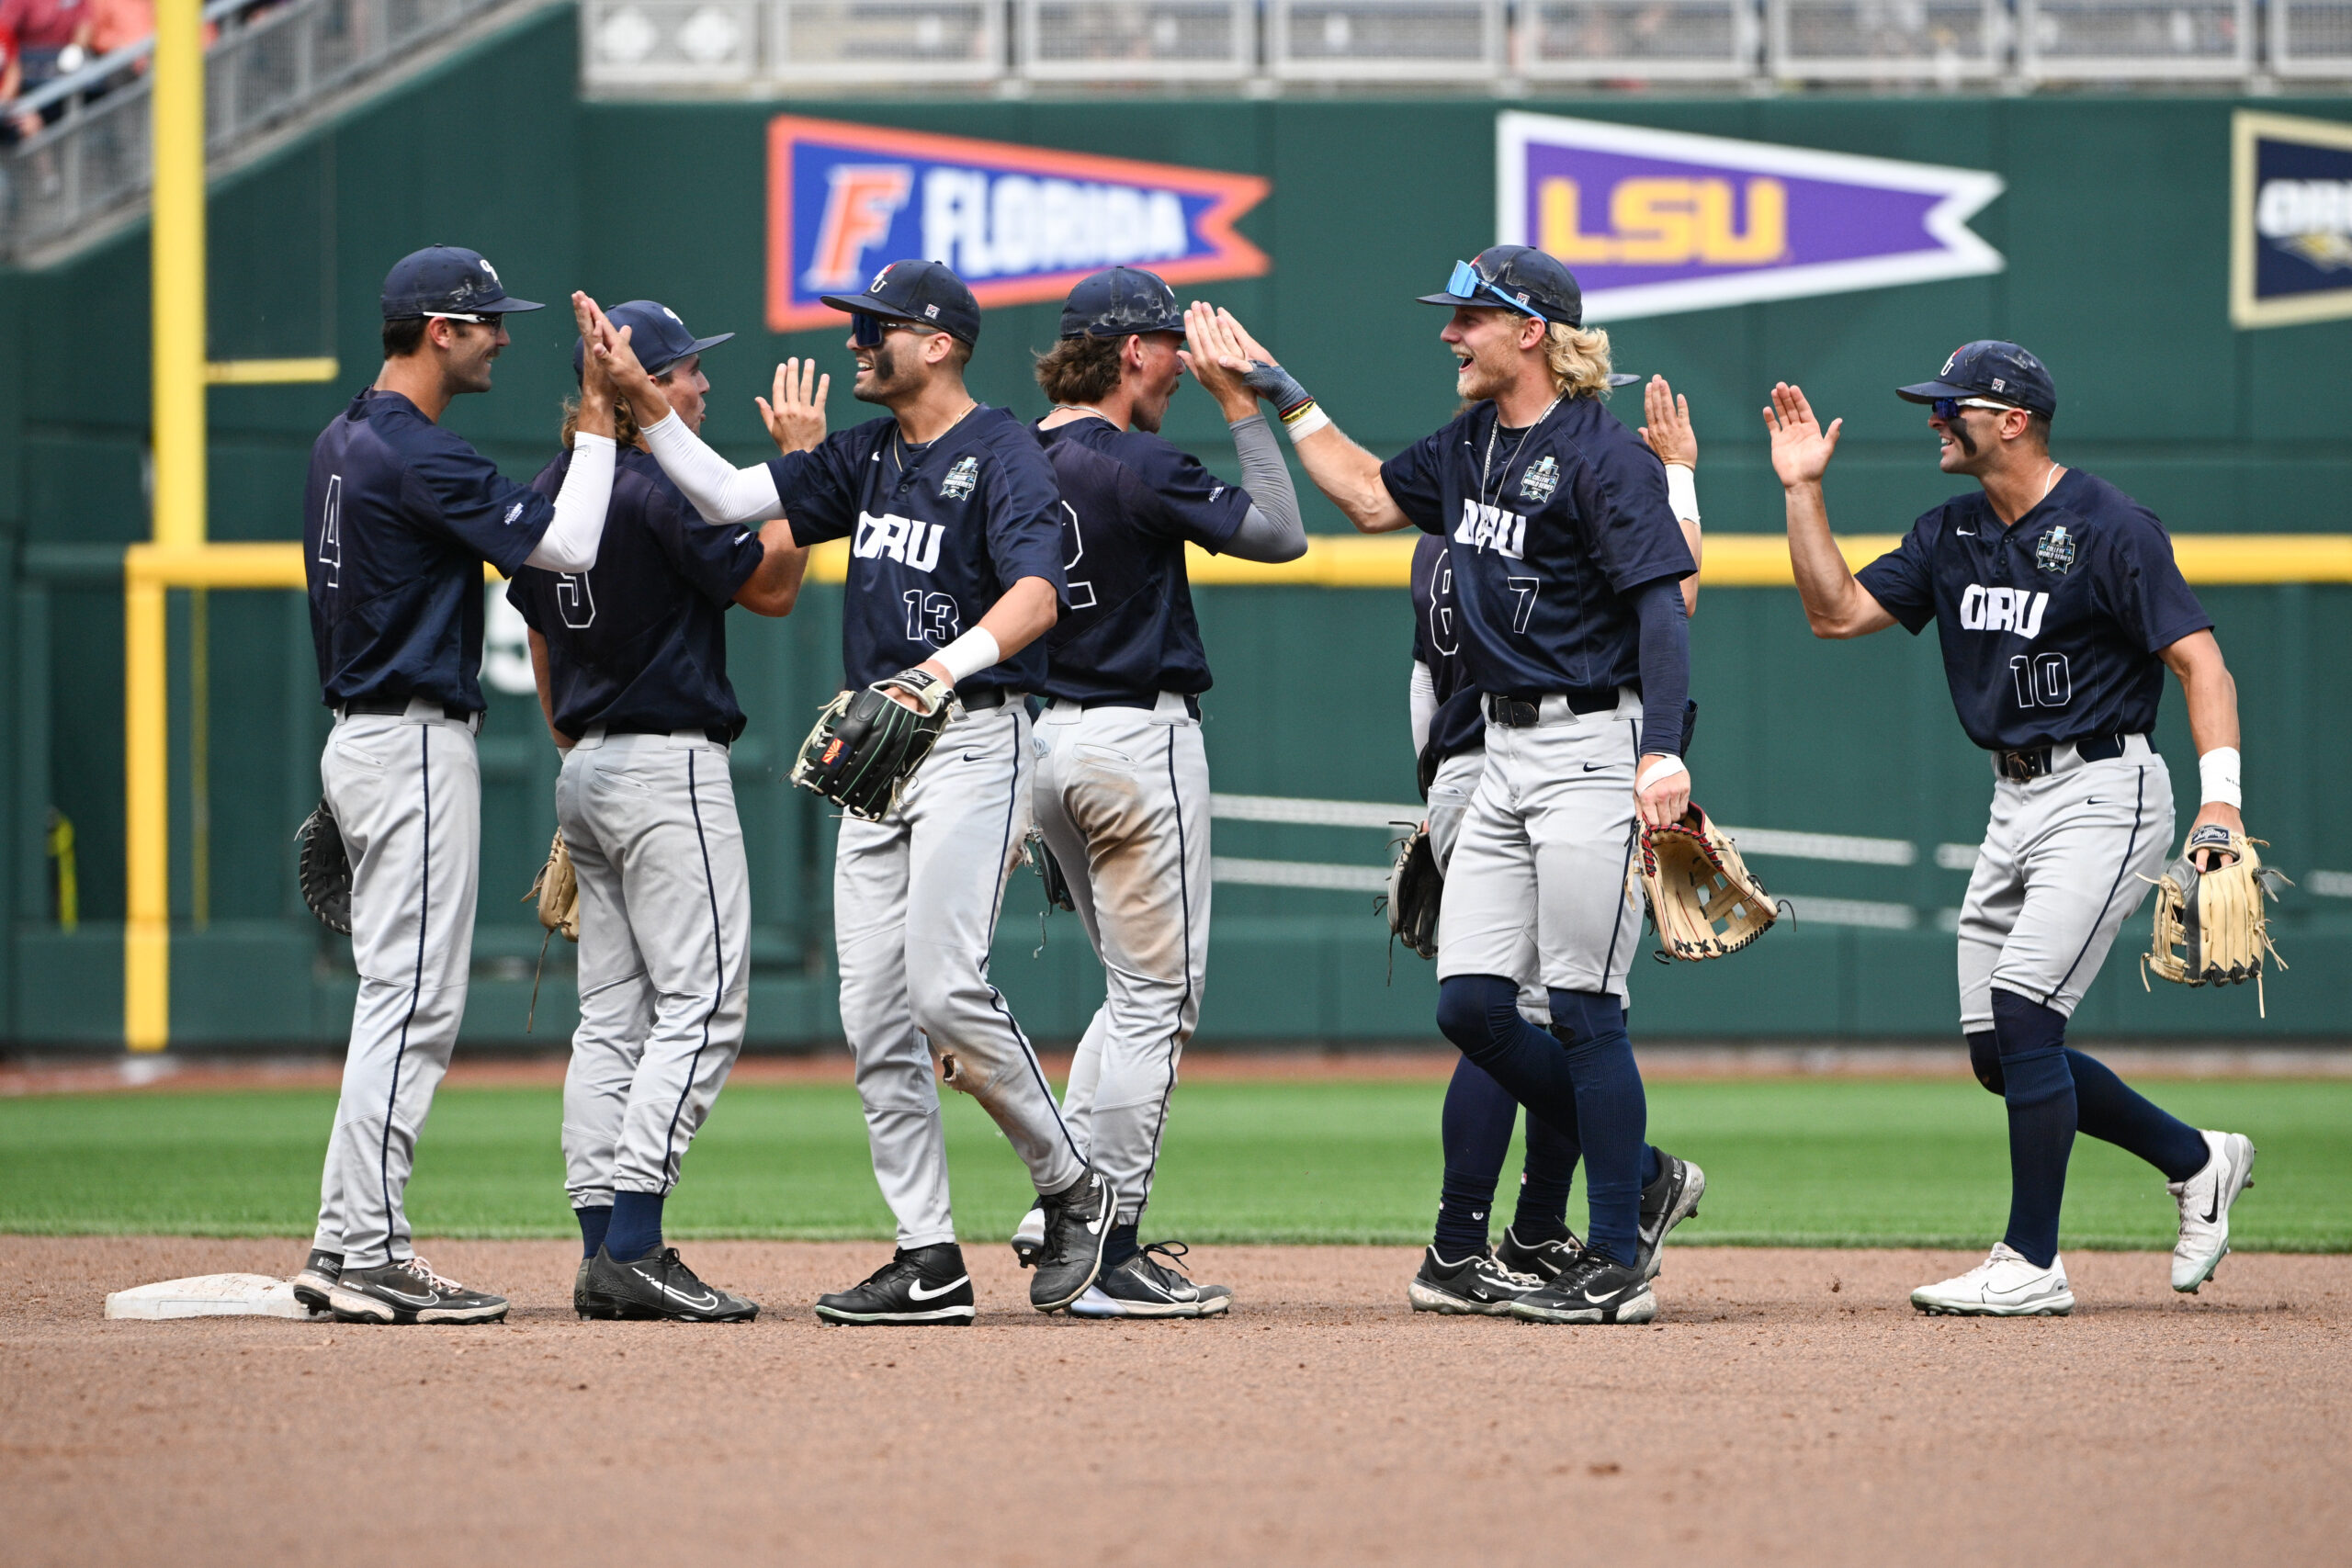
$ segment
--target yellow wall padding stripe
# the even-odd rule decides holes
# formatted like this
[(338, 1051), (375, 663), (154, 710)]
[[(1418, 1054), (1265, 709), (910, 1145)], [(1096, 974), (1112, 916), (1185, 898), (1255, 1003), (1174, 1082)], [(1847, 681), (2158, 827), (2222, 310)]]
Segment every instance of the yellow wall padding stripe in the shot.
[[(1312, 536), (1304, 558), (1275, 567), (1188, 550), (1189, 577), (1196, 586), (1276, 585), (1330, 588), (1404, 588), (1408, 582), (1410, 556), (1417, 532), (1382, 536)], [(2262, 535), (2190, 535), (2175, 538), (2176, 556), (2188, 581), (2197, 585), (2352, 582), (2352, 534)], [(301, 546), (294, 541), (192, 546), (133, 545), (126, 549), (126, 575), (133, 582), (185, 587), (300, 589), (306, 584)], [(1784, 536), (1766, 534), (1718, 534), (1705, 539), (1702, 581), (1710, 588), (1790, 588), (1792, 581)], [(839, 583), (845, 579), (847, 541), (832, 541), (813, 550), (809, 577), (819, 582)], [(1895, 546), (1896, 536), (1853, 536), (1838, 541), (1850, 565), (1858, 567)]]

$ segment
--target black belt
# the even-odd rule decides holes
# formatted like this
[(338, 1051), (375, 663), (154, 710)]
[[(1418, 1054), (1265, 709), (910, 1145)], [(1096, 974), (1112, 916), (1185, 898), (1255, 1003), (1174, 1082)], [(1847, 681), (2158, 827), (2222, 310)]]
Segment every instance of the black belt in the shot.
[[(1995, 763), (1998, 776), (2008, 782), (2025, 784), (2052, 772), (2054, 747), (1995, 751)], [(2123, 732), (2081, 739), (2071, 743), (2083, 762), (2118, 759), (2126, 753), (2126, 737)]]
[[(649, 734), (670, 735), (675, 733), (676, 729), (698, 728), (691, 726), (681, 726), (658, 729), (649, 726), (606, 726), (606, 734)], [(699, 727), (707, 739), (718, 745), (731, 746), (735, 737), (726, 726)]]
[[(1154, 693), (1148, 694), (1111, 696), (1082, 700), (1079, 705), (1083, 711), (1090, 711), (1099, 708), (1121, 708), (1152, 711), (1158, 708), (1159, 694)], [(1188, 716), (1196, 721), (1201, 717), (1197, 696), (1185, 694), (1183, 700)]]
[[(1532, 728), (1541, 723), (1541, 698), (1531, 700), (1487, 694), (1484, 701), (1487, 722), (1507, 728)], [(1614, 688), (1572, 691), (1562, 694), (1572, 715), (1583, 715), (1613, 710), (1618, 705), (1620, 695)]]
[(990, 688), (968, 694), (957, 694), (961, 704), (967, 712), (989, 711), (1001, 707), (1012, 694), (1002, 688)]
[[(355, 699), (334, 705), (338, 714), (350, 715), (401, 716), (406, 715), (413, 699), (405, 696)], [(444, 717), (451, 721), (468, 724), (473, 723), (478, 711), (446, 703), (441, 705)]]

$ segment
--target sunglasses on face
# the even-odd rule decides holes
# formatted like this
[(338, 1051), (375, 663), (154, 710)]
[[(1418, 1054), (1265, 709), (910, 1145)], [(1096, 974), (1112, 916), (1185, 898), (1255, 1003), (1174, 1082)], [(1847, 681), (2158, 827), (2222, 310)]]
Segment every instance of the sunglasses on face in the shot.
[(1946, 421), (1954, 419), (1962, 408), (1973, 408), (2005, 412), (2018, 406), (1985, 399), (1973, 397), (1960, 399), (1937, 399), (1929, 404), (1933, 417)]
[(912, 321), (860, 311), (851, 314), (850, 340), (855, 347), (868, 348), (879, 345), (888, 332), (898, 330), (929, 333), (939, 330)]
[(1500, 287), (1482, 276), (1470, 263), (1457, 261), (1449, 278), (1447, 293), (1459, 298), (1476, 299), (1484, 292), (1491, 295), (1506, 308), (1548, 323), (1548, 318), (1504, 291)]

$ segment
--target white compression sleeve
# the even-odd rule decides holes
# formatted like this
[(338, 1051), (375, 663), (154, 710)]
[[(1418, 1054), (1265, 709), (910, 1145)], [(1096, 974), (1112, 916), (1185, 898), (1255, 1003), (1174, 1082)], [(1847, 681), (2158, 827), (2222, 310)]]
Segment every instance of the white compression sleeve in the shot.
[(1425, 663), (1416, 660), (1413, 664), (1408, 685), (1408, 701), (1412, 743), (1417, 759), (1427, 745), (1438, 705), (1434, 692), (1433, 673)]
[(764, 463), (738, 470), (707, 446), (673, 412), (641, 432), (650, 453), (703, 518), (716, 525), (730, 525), (775, 519), (785, 515), (773, 474)]
[(524, 564), (562, 573), (581, 573), (592, 570), (597, 560), (609, 502), (616, 453), (614, 438), (582, 432), (575, 434), (572, 459), (556, 502), (554, 517)]

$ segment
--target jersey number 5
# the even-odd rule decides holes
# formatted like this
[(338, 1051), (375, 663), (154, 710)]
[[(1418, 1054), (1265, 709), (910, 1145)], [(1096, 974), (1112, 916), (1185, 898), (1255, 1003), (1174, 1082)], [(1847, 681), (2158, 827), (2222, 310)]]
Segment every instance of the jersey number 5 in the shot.
[(961, 633), (956, 600), (945, 594), (910, 588), (901, 595), (906, 610), (906, 636), (909, 641), (926, 644), (935, 649), (953, 641)]
[(2061, 708), (2071, 701), (2070, 668), (2066, 656), (2057, 651), (2030, 656), (2022, 654), (2012, 656), (2009, 661), (2019, 708)]

